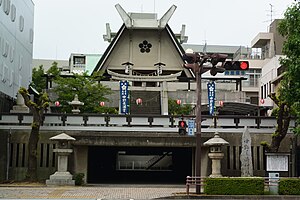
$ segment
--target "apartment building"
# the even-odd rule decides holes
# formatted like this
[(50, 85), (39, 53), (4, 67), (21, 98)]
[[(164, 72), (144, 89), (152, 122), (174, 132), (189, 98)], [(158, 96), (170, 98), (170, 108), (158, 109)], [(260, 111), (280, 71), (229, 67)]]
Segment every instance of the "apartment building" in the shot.
[(34, 33), (33, 29), (34, 23), (34, 3), (30, 0), (0, 0), (0, 45), (1, 49), (0, 60), (0, 112), (8, 112), (16, 98), (17, 91), (22, 86), (27, 87), (31, 81), (32, 73), (32, 65), (33, 43)]

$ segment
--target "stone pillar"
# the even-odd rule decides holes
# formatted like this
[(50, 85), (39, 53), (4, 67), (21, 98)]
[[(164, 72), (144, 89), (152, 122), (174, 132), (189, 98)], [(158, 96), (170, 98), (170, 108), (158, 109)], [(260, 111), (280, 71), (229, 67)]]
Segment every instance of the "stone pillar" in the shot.
[(221, 148), (221, 146), (230, 144), (222, 138), (220, 137), (218, 132), (215, 132), (215, 133), (214, 137), (203, 143), (204, 146), (209, 146), (210, 148), (210, 152), (208, 155), (209, 158), (212, 159), (212, 173), (209, 177), (215, 178), (218, 177), (222, 177), (221, 170), (221, 160), (224, 156), (224, 153), (222, 153)]
[(18, 105), (14, 105), (12, 110), (10, 110), (10, 113), (29, 113), (29, 108), (25, 105), (24, 100), (21, 94), (18, 91), (17, 95), (16, 104)]
[(50, 176), (50, 179), (46, 180), (46, 185), (75, 185), (75, 181), (71, 179), (74, 176), (67, 171), (68, 167), (68, 156), (74, 151), (70, 148), (69, 144), (69, 141), (75, 140), (75, 138), (71, 137), (64, 133), (61, 134), (50, 138), (50, 140), (54, 140), (58, 141), (58, 148), (53, 150), (54, 153), (55, 151), (58, 155), (58, 166), (57, 170), (54, 174)]
[(208, 155), (211, 160), (212, 158), (212, 173), (209, 177), (215, 178), (218, 177), (222, 177), (221, 170), (221, 160), (224, 156), (224, 153), (220, 153), (214, 152), (216, 153), (209, 153)]
[(73, 114), (78, 114), (80, 113), (80, 109), (79, 108), (85, 104), (83, 102), (79, 101), (78, 96), (79, 95), (75, 94), (73, 101), (69, 102), (69, 105), (72, 105), (73, 108), (72, 111)]

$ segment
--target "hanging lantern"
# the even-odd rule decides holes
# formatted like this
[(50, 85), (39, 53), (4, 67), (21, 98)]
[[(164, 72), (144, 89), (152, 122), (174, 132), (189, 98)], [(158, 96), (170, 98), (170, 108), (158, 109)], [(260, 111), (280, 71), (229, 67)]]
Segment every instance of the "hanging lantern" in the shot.
[(179, 99), (175, 101), (177, 102), (176, 103), (179, 105), (181, 105), (181, 100)]
[(139, 105), (143, 104), (142, 103), (142, 99), (141, 98), (137, 98), (136, 100), (136, 104)]
[(58, 107), (60, 106), (60, 102), (59, 101), (55, 101), (55, 106)]
[(102, 107), (105, 106), (105, 102), (102, 101), (98, 104)]
[(264, 98), (263, 100), (262, 98), (260, 101), (261, 104), (264, 104), (265, 102)]
[(219, 106), (222, 107), (223, 107), (224, 103), (223, 101), (219, 101)]

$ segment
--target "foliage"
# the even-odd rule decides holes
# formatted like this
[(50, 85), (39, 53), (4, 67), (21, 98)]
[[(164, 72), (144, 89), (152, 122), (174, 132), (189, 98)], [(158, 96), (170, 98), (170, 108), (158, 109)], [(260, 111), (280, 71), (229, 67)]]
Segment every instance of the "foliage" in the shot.
[[(75, 94), (77, 94), (79, 100), (85, 104), (80, 108), (81, 112), (92, 113), (103, 112), (105, 108), (99, 108), (99, 103), (102, 101), (110, 101), (104, 96), (110, 94), (111, 94), (111, 89), (107, 87), (98, 82), (100, 75), (95, 72), (92, 76), (88, 76), (86, 72), (81, 75), (79, 74), (74, 74), (69, 77), (64, 77), (56, 76), (54, 80), (56, 84), (54, 90), (58, 96), (57, 100), (61, 103), (62, 107), (62, 111), (71, 112), (72, 106), (68, 104), (74, 99)], [(115, 109), (106, 109), (105, 112), (115, 112)]]
[[(272, 134), (272, 140), (270, 145), (266, 145), (267, 149), (266, 150), (270, 152), (278, 152), (281, 142), (285, 137), (289, 129), (289, 126), (292, 115), (296, 116), (298, 121), (299, 122), (300, 112), (299, 107), (300, 91), (300, 1), (290, 6), (286, 11), (284, 15), (284, 19), (281, 20), (278, 26), (278, 31), (285, 39), (282, 52), (286, 57), (281, 58), (280, 61), (281, 66), (286, 70), (282, 75), (282, 79), (276, 93), (269, 96), (274, 102), (278, 107), (275, 112), (277, 120), (277, 126), (274, 134)], [(295, 132), (299, 134), (299, 123), (298, 123), (298, 127), (295, 128)]]
[(33, 68), (32, 71), (32, 79), (31, 86), (37, 90), (39, 92), (41, 92), (45, 87), (46, 81), (44, 76), (43, 78), (44, 72), (45, 74), (44, 70), (43, 65), (41, 65), (37, 68)]
[(300, 185), (300, 179), (290, 178), (281, 178), (279, 184), (278, 193), (281, 195), (300, 195), (300, 189), (299, 191)]
[(75, 185), (76, 185), (80, 186), (84, 184), (84, 175), (85, 177), (84, 173), (77, 173), (73, 175), (73, 177), (75, 181)]
[[(281, 100), (285, 102), (295, 111), (298, 122), (300, 117), (300, 108), (299, 104), (300, 96), (300, 0), (291, 6), (287, 9), (284, 15), (284, 19), (279, 23), (278, 30), (282, 36), (286, 38), (283, 48), (283, 53), (287, 56), (280, 61), (281, 65), (287, 67), (282, 81), (280, 82), (281, 86), (279, 93)], [(300, 127), (298, 126), (295, 130), (296, 133), (300, 134)]]
[(187, 115), (191, 114), (192, 108), (192, 106), (190, 104), (182, 105), (181, 104), (177, 104), (176, 100), (170, 99), (168, 101), (168, 113), (171, 115)]
[(47, 74), (52, 76), (57, 77), (60, 75), (60, 71), (57, 65), (58, 63), (57, 62), (53, 62), (51, 67), (47, 70)]
[(264, 194), (264, 179), (262, 178), (206, 178), (205, 181), (204, 189), (204, 193), (210, 195), (260, 195)]

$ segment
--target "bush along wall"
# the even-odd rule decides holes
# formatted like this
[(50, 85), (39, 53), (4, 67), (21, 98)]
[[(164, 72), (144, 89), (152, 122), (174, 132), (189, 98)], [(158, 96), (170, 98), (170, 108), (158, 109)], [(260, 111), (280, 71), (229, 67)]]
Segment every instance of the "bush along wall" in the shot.
[(281, 195), (300, 195), (300, 179), (292, 178), (281, 178), (279, 184), (278, 193)]
[(264, 179), (262, 178), (257, 177), (253, 178), (227, 178), (223, 177), (225, 178), (206, 178), (205, 181), (204, 189), (204, 193), (210, 195), (263, 195), (264, 193)]

